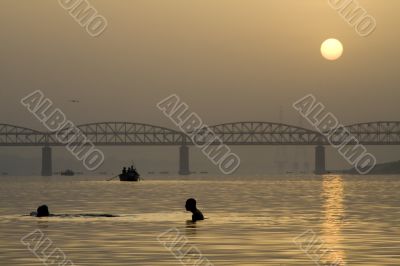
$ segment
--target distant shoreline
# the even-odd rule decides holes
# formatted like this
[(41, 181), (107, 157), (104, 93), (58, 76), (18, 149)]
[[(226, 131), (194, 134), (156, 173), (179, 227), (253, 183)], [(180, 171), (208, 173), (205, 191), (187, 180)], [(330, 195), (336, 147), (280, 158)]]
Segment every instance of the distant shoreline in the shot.
[[(373, 168), (371, 172), (368, 173), (368, 175), (399, 175), (400, 173), (400, 161), (394, 161), (390, 162), (378, 164)], [(353, 168), (351, 169), (344, 170), (338, 171), (332, 171), (335, 172), (347, 174), (360, 175), (357, 171), (357, 170)]]

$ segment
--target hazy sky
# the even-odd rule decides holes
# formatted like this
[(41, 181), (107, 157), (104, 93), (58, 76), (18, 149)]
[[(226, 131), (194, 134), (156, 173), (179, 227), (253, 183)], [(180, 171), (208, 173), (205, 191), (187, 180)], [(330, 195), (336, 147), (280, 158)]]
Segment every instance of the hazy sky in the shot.
[[(400, 0), (357, 0), (377, 21), (377, 28), (369, 37), (361, 37), (324, 0), (92, 0), (88, 1), (110, 22), (108, 28), (100, 37), (94, 38), (88, 35), (59, 4), (57, 0), (0, 0), (1, 68), (0, 122), (27, 126), (37, 129), (44, 129), (19, 102), (22, 97), (39, 88), (77, 124), (99, 121), (124, 121), (141, 122), (174, 127), (155, 106), (157, 102), (175, 92), (209, 124), (248, 120), (277, 121), (281, 105), (284, 109), (285, 120), (296, 124), (298, 119), (291, 103), (309, 93), (313, 93), (344, 123), (383, 120), (400, 120), (399, 112), (400, 84), (399, 20)], [(322, 58), (319, 50), (322, 42), (330, 36), (342, 40), (345, 51), (341, 60), (331, 62)], [(69, 103), (68, 99), (80, 99), (80, 104)]]

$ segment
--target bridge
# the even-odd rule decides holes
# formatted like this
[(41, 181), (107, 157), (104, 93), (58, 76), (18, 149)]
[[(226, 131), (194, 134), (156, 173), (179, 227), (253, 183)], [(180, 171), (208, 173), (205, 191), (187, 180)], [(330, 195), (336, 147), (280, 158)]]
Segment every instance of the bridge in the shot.
[[(325, 147), (331, 143), (340, 144), (341, 131), (334, 132), (330, 141), (323, 135), (316, 131), (296, 126), (280, 123), (251, 121), (249, 122), (240, 122), (228, 123), (211, 126), (210, 128), (227, 146), (270, 145), (309, 145), (316, 146), (315, 153), (315, 172), (321, 174), (326, 172)], [(184, 175), (190, 174), (189, 163), (189, 147), (194, 145), (191, 139), (182, 132), (164, 127), (149, 124), (125, 122), (102, 122), (80, 125), (76, 126), (95, 146), (125, 146), (129, 145), (158, 146), (179, 146), (179, 174)], [(39, 131), (24, 127), (7, 124), (0, 124), (0, 146), (37, 146), (42, 147), (42, 176), (52, 175), (52, 164), (51, 147), (66, 146), (56, 138), (56, 133)], [(377, 122), (362, 123), (345, 126), (345, 129), (358, 140), (349, 142), (346, 145), (361, 144), (365, 146), (372, 145), (400, 145), (400, 121), (381, 121)]]

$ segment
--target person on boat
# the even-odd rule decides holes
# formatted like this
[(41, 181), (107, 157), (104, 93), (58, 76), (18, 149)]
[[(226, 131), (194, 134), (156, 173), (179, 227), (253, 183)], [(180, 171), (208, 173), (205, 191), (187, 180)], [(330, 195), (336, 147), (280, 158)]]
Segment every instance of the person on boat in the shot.
[(31, 212), (30, 216), (42, 217), (46, 217), (51, 216), (49, 212), (48, 206), (46, 205), (42, 205), (38, 207), (36, 212)]
[(139, 174), (134, 166), (132, 165), (131, 167), (133, 175), (138, 176), (139, 176)]
[(128, 169), (128, 173), (127, 171), (128, 175), (131, 175), (133, 171), (132, 172), (132, 167), (129, 167)]
[(193, 198), (191, 198), (187, 200), (185, 205), (186, 211), (188, 211), (192, 212), (192, 222), (195, 222), (199, 220), (204, 220), (204, 217), (202, 213), (198, 208), (197, 210), (197, 203), (195, 199)]
[(139, 176), (139, 174), (135, 168), (133, 171), (133, 173), (135, 176)]
[(127, 171), (126, 167), (123, 167), (122, 174), (125, 175), (127, 174)]

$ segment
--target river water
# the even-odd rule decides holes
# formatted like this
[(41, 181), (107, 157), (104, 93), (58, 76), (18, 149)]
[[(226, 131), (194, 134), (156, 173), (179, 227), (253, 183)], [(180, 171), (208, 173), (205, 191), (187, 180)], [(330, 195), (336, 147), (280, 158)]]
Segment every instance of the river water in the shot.
[[(107, 182), (105, 177), (0, 177), (0, 265), (44, 265), (42, 260), (58, 247), (73, 265), (181, 265), (181, 260), (188, 265), (195, 265), (191, 262), (202, 257), (202, 265), (229, 265), (354, 265), (400, 265), (400, 176), (340, 176), (334, 175), (319, 177), (310, 175), (243, 177), (159, 177), (147, 178), (140, 183)], [(184, 210), (185, 200), (191, 196), (197, 199), (199, 208), (208, 219), (195, 224), (188, 222), (192, 216)], [(65, 217), (37, 218), (23, 215), (35, 210), (40, 204), (48, 204), (52, 213), (70, 215)], [(48, 248), (33, 245), (41, 242), (30, 237), (21, 239), (33, 232), (52, 243)], [(112, 214), (120, 217), (81, 217), (76, 214)]]

